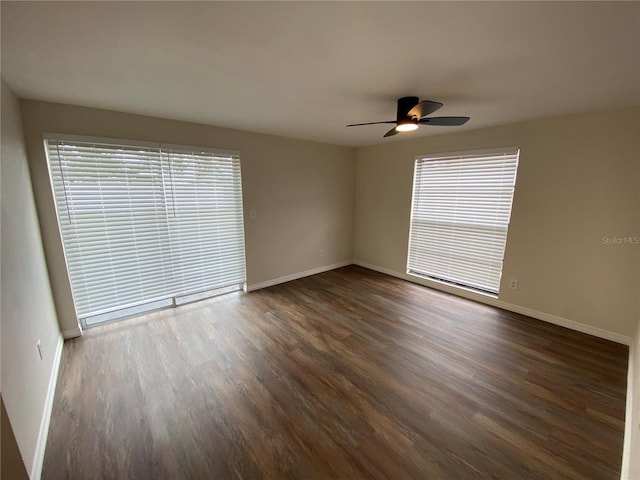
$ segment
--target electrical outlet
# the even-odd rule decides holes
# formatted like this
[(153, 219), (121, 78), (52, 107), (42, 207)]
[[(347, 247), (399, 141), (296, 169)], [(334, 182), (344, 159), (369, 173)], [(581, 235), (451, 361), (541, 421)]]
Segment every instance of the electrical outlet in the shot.
[(326, 250), (324, 249), (320, 249), (319, 254), (320, 257), (322, 258), (326, 257)]
[(41, 343), (40, 338), (37, 342), (37, 349), (41, 360), (43, 360), (43, 353), (41, 345)]
[(257, 215), (256, 216), (256, 212), (255, 210), (251, 210), (250, 209), (249, 214), (250, 219), (256, 219)]
[(514, 290), (518, 288), (519, 281), (516, 279), (510, 279), (509, 286), (510, 289), (514, 289)]

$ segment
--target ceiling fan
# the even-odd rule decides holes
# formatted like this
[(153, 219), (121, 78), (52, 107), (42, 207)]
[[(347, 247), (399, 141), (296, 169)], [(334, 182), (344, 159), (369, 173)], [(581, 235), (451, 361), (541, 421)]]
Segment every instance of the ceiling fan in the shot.
[(378, 124), (396, 124), (396, 126), (387, 132), (383, 137), (388, 137), (400, 133), (412, 131), (417, 129), (419, 125), (458, 126), (465, 124), (469, 119), (469, 117), (463, 116), (453, 116), (431, 117), (428, 116), (439, 109), (444, 105), (442, 103), (428, 100), (419, 101), (418, 97), (411, 96), (399, 98), (397, 102), (397, 119), (394, 121), (387, 121), (353, 124), (347, 125), (347, 127)]

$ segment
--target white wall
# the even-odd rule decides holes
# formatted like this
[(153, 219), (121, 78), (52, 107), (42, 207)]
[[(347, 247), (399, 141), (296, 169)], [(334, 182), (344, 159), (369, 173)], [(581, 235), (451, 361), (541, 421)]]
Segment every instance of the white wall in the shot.
[[(213, 147), (240, 151), (242, 168), (248, 286), (263, 284), (280, 278), (351, 262), (353, 255), (354, 196), (355, 174), (355, 149), (216, 127), (102, 110), (31, 101), (22, 101), (26, 141), (41, 228), (61, 326), (66, 337), (75, 335), (78, 331), (52, 198), (43, 146), (43, 132), (62, 133)], [(256, 210), (256, 219), (249, 219), (249, 210)], [(326, 252), (325, 257), (320, 257), (320, 249)]]
[[(2, 79), (1, 101), (2, 105), (1, 136), (1, 321), (1, 375), (2, 397), (24, 463), (32, 478), (38, 478), (42, 462), (62, 343), (48, 277), (30, 180), (18, 100)], [(44, 359), (40, 359), (36, 346), (40, 339)]]
[[(602, 237), (640, 236), (639, 194), (640, 162), (638, 151), (640, 125), (640, 107), (567, 116), (390, 143), (357, 149), (356, 221), (354, 258), (359, 262), (405, 277), (414, 161), (417, 154), (478, 149), (506, 146), (521, 146), (521, 154), (499, 300), (526, 313), (539, 312), (538, 316), (556, 320), (627, 343), (631, 341), (639, 314), (638, 295), (640, 280), (640, 245), (603, 245)], [(519, 279), (519, 288), (513, 291), (508, 288), (509, 278)]]

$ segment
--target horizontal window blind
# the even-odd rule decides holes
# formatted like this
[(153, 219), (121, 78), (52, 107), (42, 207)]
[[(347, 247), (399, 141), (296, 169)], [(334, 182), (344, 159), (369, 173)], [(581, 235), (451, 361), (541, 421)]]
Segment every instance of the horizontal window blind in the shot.
[(499, 290), (505, 246), (517, 171), (519, 151), (516, 147), (507, 150), (428, 156), (417, 159), (415, 166), (407, 272), (496, 295)]
[(45, 142), (59, 222), (77, 313), (82, 320), (139, 305), (156, 303), (160, 300), (245, 282), (242, 200), (239, 155), (221, 152), (193, 150), (177, 147), (123, 145), (48, 138)]
[(237, 157), (204, 152), (188, 152), (174, 148), (163, 149), (163, 154), (169, 173), (171, 189), (171, 198), (169, 202), (169, 222), (176, 287), (176, 294), (185, 295), (201, 290), (223, 287), (231, 284), (244, 282), (245, 270), (244, 239), (240, 163)]

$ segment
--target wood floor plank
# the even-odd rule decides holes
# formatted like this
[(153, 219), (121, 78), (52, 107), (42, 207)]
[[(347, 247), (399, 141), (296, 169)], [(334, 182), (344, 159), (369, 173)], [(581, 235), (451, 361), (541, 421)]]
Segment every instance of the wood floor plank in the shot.
[(89, 330), (83, 337), (65, 343), (45, 458), (43, 479), (475, 479), (619, 479), (624, 423), (628, 350), (625, 346), (460, 298), (354, 266), (350, 266), (246, 294), (235, 293)]

